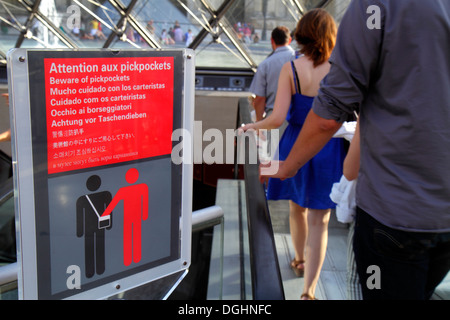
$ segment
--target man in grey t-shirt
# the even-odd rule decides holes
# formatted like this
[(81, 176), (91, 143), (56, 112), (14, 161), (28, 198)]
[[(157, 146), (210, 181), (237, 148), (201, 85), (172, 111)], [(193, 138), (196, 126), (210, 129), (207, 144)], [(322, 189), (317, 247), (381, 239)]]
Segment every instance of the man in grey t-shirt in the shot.
[(291, 38), (289, 29), (283, 26), (279, 26), (272, 31), (271, 42), (274, 52), (262, 62), (258, 67), (257, 73), (255, 75), (249, 91), (256, 95), (253, 105), (256, 115), (256, 121), (262, 120), (265, 112), (268, 113), (273, 109), (278, 86), (278, 79), (282, 68), (285, 63), (295, 59), (295, 51), (290, 46)]
[(364, 299), (429, 299), (437, 286), (450, 270), (450, 27), (450, 0), (404, 0), (400, 1), (378, 0), (353, 0), (341, 23), (336, 46), (330, 61), (333, 67), (323, 82), (310, 114), (287, 160), (281, 164), (277, 177), (283, 178), (290, 177), (324, 146), (346, 119), (356, 110), (360, 110), (361, 156), (360, 172), (357, 185), (357, 210), (354, 241), (355, 256)]

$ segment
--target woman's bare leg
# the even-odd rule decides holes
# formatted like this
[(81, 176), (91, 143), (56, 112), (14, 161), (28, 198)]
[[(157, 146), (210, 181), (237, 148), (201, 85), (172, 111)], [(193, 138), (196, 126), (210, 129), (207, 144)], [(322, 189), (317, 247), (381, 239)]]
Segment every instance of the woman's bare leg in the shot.
[(328, 240), (328, 224), (330, 217), (330, 210), (320, 210), (308, 209), (308, 236), (306, 244), (306, 257), (303, 295), (308, 295), (305, 297), (314, 297), (316, 287), (320, 274), (323, 263), (325, 258)]
[[(291, 201), (289, 202), (290, 208), (290, 214), (289, 218), (290, 224), (290, 231), (295, 253), (295, 257), (294, 257), (296, 261), (305, 261), (305, 248), (308, 231), (307, 213), (307, 209), (302, 207)], [(305, 266), (299, 266), (302, 270)]]

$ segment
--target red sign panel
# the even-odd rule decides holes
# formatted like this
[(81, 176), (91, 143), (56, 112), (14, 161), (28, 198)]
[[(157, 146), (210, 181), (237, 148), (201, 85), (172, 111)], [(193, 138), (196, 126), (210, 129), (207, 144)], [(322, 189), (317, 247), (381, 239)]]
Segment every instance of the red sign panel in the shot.
[(174, 57), (145, 58), (129, 58), (45, 59), (46, 117), (47, 121), (48, 161), (48, 170), (49, 174), (88, 168), (172, 154), (173, 110)]

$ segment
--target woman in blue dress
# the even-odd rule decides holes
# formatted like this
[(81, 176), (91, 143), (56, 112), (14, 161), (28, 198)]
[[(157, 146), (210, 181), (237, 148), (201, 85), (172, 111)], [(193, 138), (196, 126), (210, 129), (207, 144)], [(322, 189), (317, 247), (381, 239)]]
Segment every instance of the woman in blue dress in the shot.
[[(334, 137), (314, 158), (298, 171), (297, 175), (283, 181), (271, 178), (268, 184), (267, 196), (268, 200), (289, 200), (290, 208), (290, 230), (295, 252), (295, 256), (291, 263), (291, 267), (299, 277), (304, 274), (304, 286), (301, 299), (314, 299), (315, 290), (326, 253), (328, 238), (328, 225), (331, 209), (336, 207), (329, 197), (333, 183), (338, 182), (342, 176), (343, 160), (345, 156), (345, 151), (343, 139)], [(300, 47), (301, 56), (297, 59), (284, 65), (280, 74), (277, 95), (273, 111), (271, 115), (259, 122), (245, 125), (241, 130), (278, 129), (286, 118), (288, 125), (279, 143), (279, 160), (284, 161), (296, 140), (306, 118), (311, 109), (314, 98), (318, 93), (322, 79), (328, 74), (330, 67), (328, 60), (334, 47), (337, 30), (333, 17), (322, 9), (314, 9), (305, 14), (299, 22), (294, 35)]]

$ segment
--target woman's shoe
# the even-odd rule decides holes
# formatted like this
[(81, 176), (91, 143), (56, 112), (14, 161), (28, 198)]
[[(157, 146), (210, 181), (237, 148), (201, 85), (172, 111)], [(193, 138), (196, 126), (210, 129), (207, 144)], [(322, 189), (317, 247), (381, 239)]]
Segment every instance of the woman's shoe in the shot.
[(294, 258), (291, 262), (290, 266), (292, 270), (293, 270), (297, 277), (303, 277), (304, 275), (304, 265), (305, 261), (299, 261), (295, 259)]

